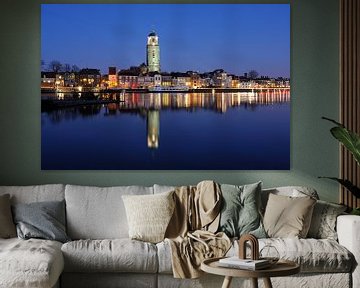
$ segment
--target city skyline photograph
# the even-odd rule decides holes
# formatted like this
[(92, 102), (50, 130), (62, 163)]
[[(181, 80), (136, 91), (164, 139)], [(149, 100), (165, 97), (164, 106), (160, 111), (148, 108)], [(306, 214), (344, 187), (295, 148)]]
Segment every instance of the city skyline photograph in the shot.
[(43, 170), (219, 170), (290, 170), (290, 4), (41, 4), (41, 166)]

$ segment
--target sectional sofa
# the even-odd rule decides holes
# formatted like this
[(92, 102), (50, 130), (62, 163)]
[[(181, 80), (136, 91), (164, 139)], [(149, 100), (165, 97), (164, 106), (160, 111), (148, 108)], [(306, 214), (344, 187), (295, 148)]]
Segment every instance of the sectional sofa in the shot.
[[(151, 187), (134, 186), (114, 187), (97, 187), (55, 184), (56, 185), (22, 186), (0, 186), (0, 195), (11, 194), (11, 204), (66, 200), (66, 229), (71, 241), (63, 244), (55, 241), (36, 239), (24, 240), (16, 238), (0, 239), (0, 288), (21, 287), (72, 287), (77, 288), (104, 287), (108, 288), (115, 287), (175, 287), (221, 287), (223, 277), (207, 275), (197, 279), (174, 279), (172, 275), (171, 250), (166, 241), (154, 244), (129, 239), (125, 208), (122, 199), (122, 195), (135, 195), (154, 194), (169, 191), (175, 187), (155, 185)], [(342, 215), (337, 217), (337, 227), (338, 241), (327, 239), (318, 239), (272, 238), (260, 239), (260, 246), (269, 245), (275, 246), (281, 257), (298, 262), (301, 266), (301, 273), (294, 276), (271, 279), (274, 287), (326, 287), (331, 288), (360, 287), (360, 271), (357, 264), (360, 260), (360, 216)], [(293, 196), (295, 187), (280, 187), (262, 190), (263, 205), (266, 205), (268, 193)], [(233, 287), (241, 287), (235, 285), (250, 285), (246, 279), (234, 279)], [(316, 191), (302, 187), (296, 187), (297, 191), (303, 191), (317, 197)], [(227, 255), (236, 255), (238, 249), (236, 240)]]

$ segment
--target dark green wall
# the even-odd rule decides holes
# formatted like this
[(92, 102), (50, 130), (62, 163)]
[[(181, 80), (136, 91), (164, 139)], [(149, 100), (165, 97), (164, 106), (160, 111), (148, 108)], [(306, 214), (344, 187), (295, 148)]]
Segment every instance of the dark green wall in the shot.
[[(339, 58), (338, 35), (338, 0), (303, 0), (291, 1), (291, 78), (292, 82), (291, 125), (291, 171), (40, 171), (40, 164), (40, 43), (40, 3), (71, 3), (75, 1), (38, 1), (2, 0), (0, 6), (0, 27), (1, 31), (0, 58), (0, 185), (22, 185), (42, 183), (71, 183), (103, 186), (138, 184), (151, 185), (155, 183), (177, 185), (195, 183), (203, 179), (214, 179), (222, 183), (246, 183), (262, 179), (265, 187), (284, 185), (306, 185), (315, 187), (324, 200), (338, 201), (338, 186), (332, 182), (317, 179), (318, 175), (338, 175), (338, 146), (328, 132), (330, 125), (319, 118), (324, 115), (338, 119), (338, 81), (339, 75), (338, 62)], [(289, 3), (289, 1), (266, 1), (232, 1), (232, 3)], [(77, 1), (75, 3), (96, 3), (96, 1)], [(102, 3), (114, 3), (119, 1), (102, 1)]]

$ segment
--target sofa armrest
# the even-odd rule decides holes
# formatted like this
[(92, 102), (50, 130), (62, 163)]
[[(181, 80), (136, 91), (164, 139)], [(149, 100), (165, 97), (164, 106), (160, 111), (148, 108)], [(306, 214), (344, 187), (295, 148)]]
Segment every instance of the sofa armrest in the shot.
[(337, 217), (337, 231), (339, 244), (345, 247), (353, 254), (355, 259), (355, 263), (352, 275), (353, 287), (360, 287), (360, 227), (360, 216), (352, 215), (342, 215)]

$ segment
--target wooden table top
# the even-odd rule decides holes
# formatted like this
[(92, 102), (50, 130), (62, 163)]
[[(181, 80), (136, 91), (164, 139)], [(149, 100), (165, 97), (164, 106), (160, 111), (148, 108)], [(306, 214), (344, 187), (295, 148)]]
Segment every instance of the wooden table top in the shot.
[(300, 271), (300, 266), (294, 262), (286, 260), (280, 260), (275, 264), (268, 268), (259, 270), (249, 270), (234, 268), (225, 267), (219, 266), (218, 260), (225, 257), (218, 258), (213, 258), (204, 260), (201, 265), (201, 270), (211, 274), (234, 277), (255, 278), (270, 277), (274, 277), (287, 276), (299, 273)]

